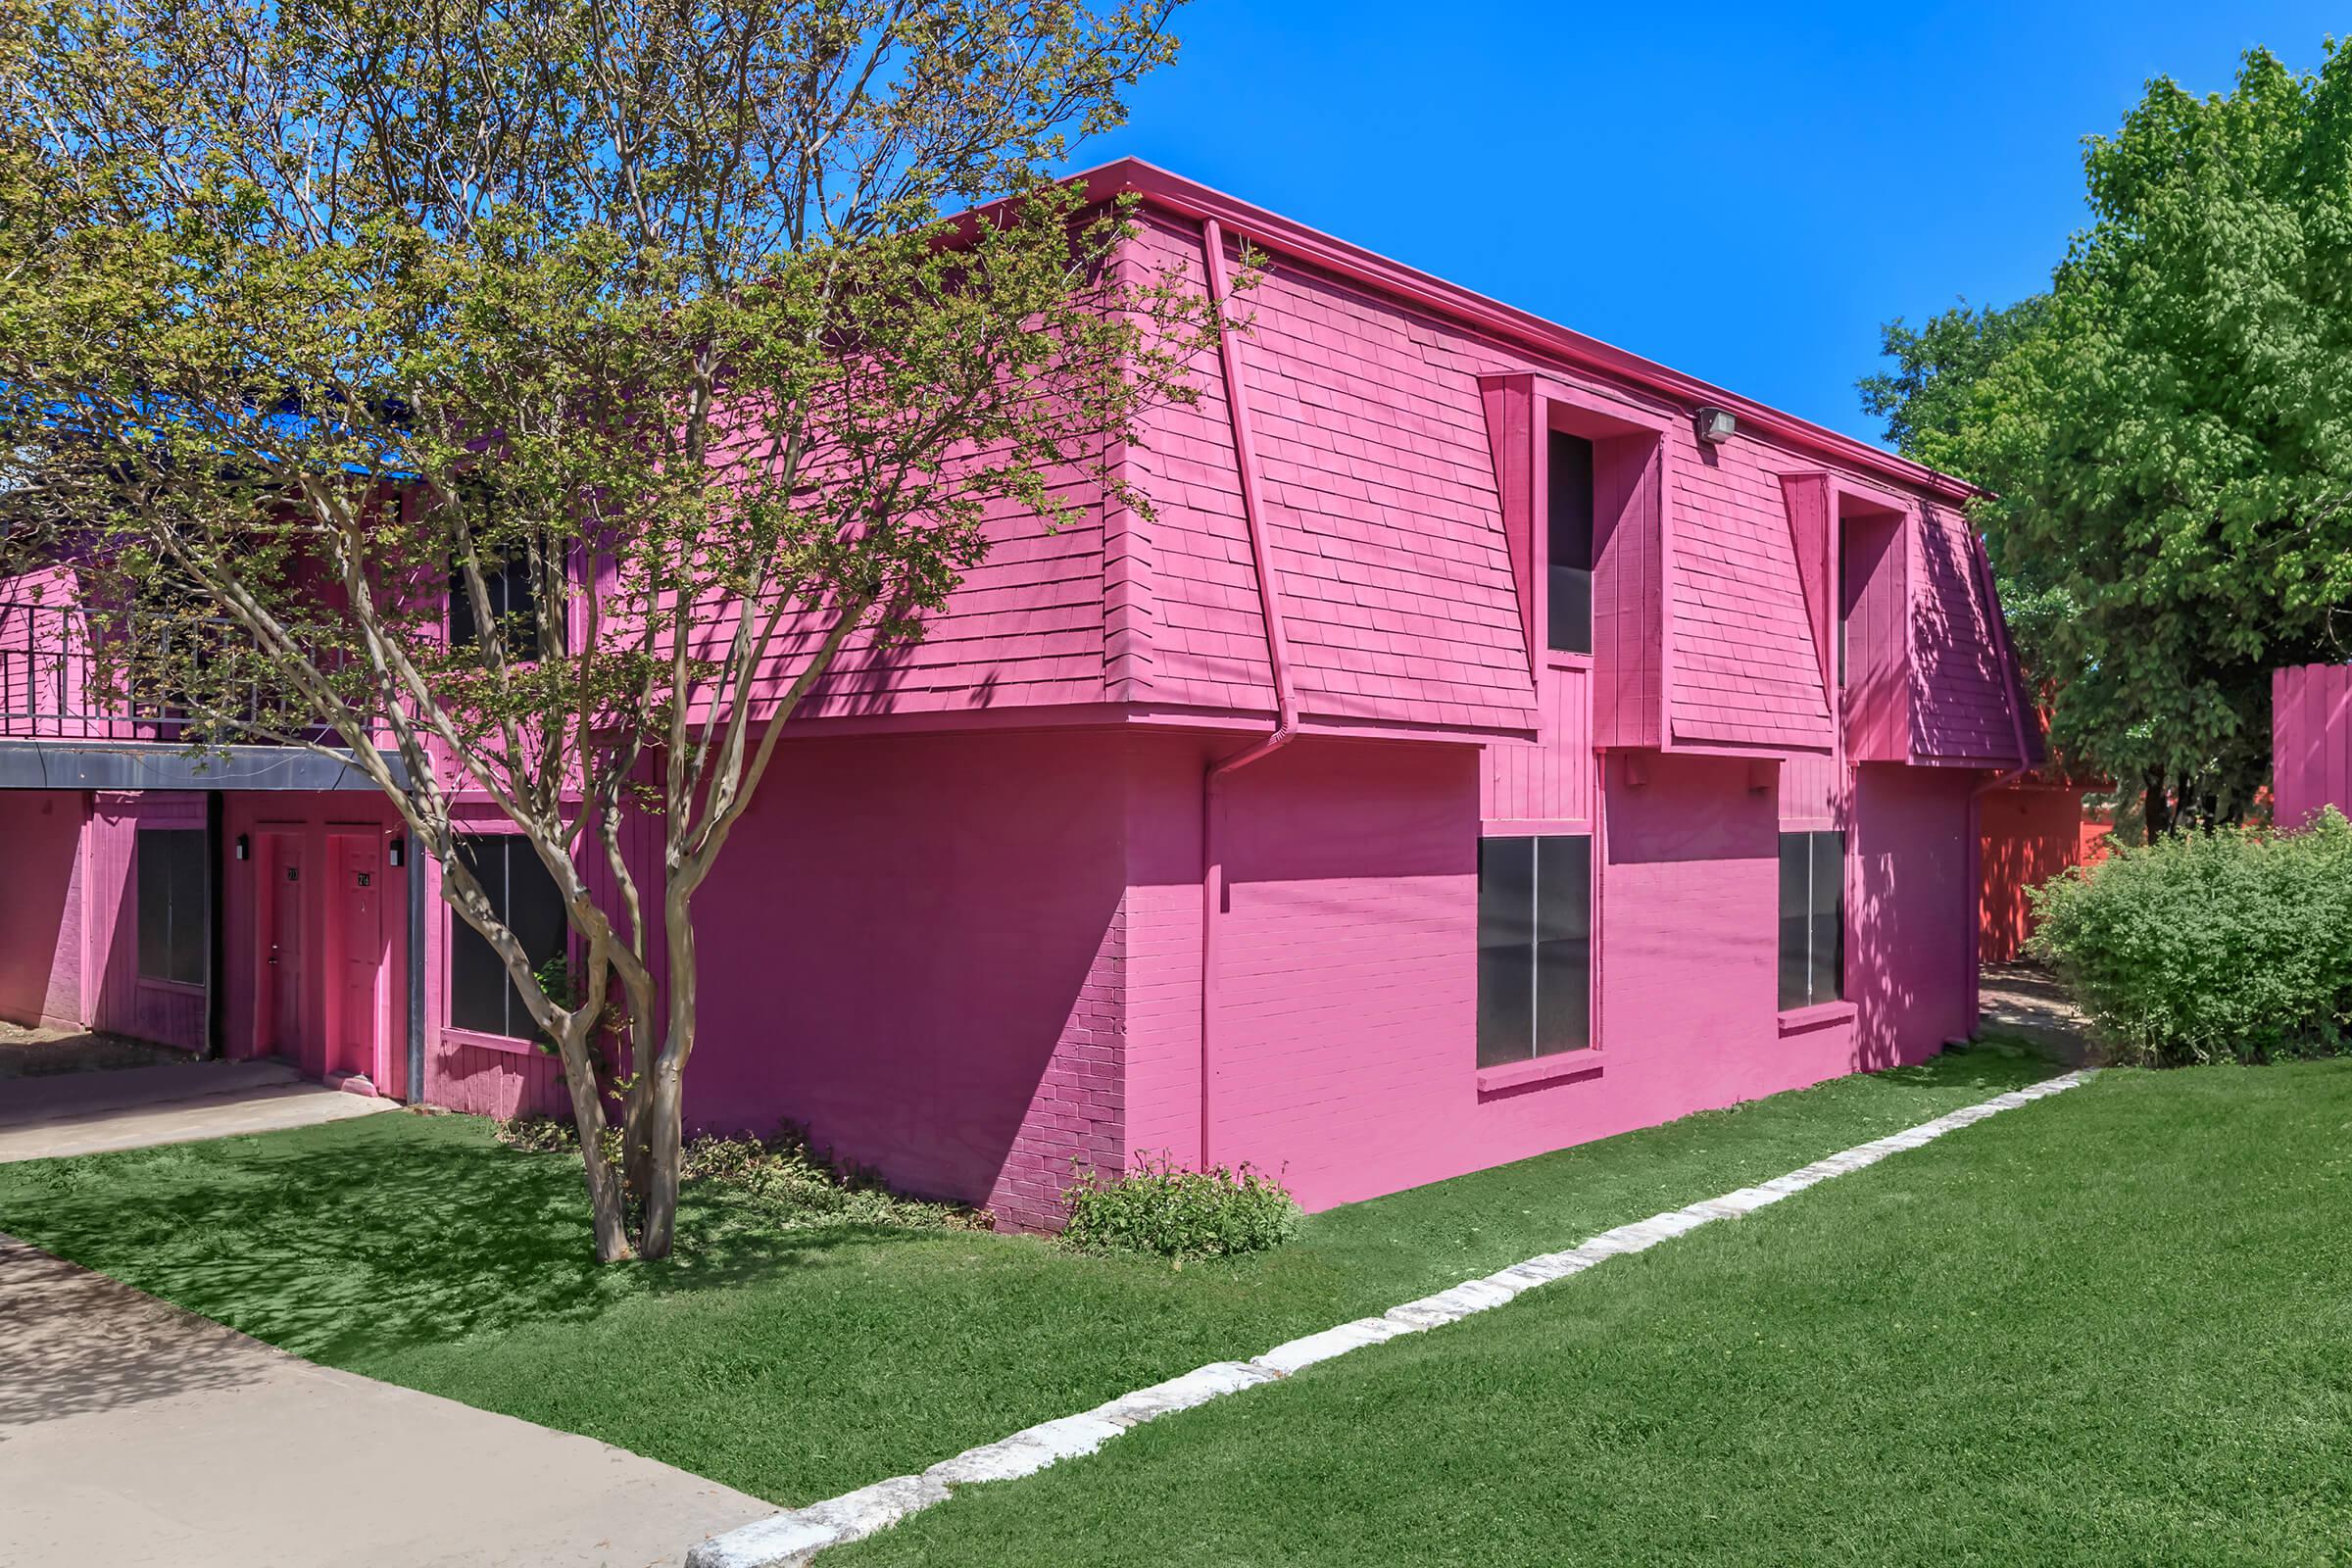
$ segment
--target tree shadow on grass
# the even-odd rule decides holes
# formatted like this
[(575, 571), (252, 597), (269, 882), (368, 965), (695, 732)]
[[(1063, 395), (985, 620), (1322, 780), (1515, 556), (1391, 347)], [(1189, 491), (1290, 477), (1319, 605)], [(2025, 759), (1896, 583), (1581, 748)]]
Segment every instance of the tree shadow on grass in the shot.
[(716, 1288), (821, 1262), (831, 1253), (917, 1239), (932, 1233), (861, 1224), (776, 1229), (721, 1196), (690, 1191), (681, 1203), (679, 1254), (664, 1262), (596, 1265), (576, 1156), (519, 1153), (493, 1144), (482, 1122), (394, 1114), (277, 1134), (0, 1168), (0, 1230), (296, 1353), (331, 1364), (526, 1323), (584, 1319), (632, 1297)]

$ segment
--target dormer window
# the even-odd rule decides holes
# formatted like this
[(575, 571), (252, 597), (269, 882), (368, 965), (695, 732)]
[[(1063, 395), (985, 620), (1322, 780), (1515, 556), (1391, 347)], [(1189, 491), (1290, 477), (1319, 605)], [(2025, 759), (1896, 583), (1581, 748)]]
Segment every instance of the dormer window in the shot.
[(1548, 617), (1546, 647), (1552, 651), (1586, 654), (1592, 652), (1592, 588), (1595, 502), (1593, 442), (1556, 429), (1548, 432), (1546, 535)]

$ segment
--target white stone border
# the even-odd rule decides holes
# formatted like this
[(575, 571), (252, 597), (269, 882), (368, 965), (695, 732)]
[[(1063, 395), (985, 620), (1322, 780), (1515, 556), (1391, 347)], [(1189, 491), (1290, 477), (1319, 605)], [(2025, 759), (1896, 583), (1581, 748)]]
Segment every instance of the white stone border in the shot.
[(1051, 1420), (952, 1457), (916, 1475), (892, 1478), (800, 1509), (787, 1511), (699, 1543), (687, 1554), (687, 1568), (799, 1568), (821, 1549), (864, 1538), (951, 1497), (953, 1488), (1030, 1475), (1060, 1460), (1087, 1455), (1133, 1426), (1294, 1374), (1305, 1367), (1406, 1334), (1426, 1331), (1502, 1305), (1524, 1291), (1575, 1275), (1614, 1255), (1638, 1252), (1716, 1220), (1740, 1216), (1834, 1177), (1849, 1173), (2010, 1108), (2076, 1087), (2093, 1075), (2087, 1068), (2053, 1077), (1823, 1158), (1783, 1176), (1605, 1231), (1567, 1250), (1544, 1254), (1397, 1307), (1291, 1341), (1248, 1361), (1218, 1362), (1120, 1396), (1090, 1411)]

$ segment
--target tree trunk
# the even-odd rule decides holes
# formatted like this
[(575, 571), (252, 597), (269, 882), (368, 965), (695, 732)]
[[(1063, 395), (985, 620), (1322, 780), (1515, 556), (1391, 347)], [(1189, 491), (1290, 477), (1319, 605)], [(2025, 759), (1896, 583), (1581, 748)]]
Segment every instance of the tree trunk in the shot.
[(2172, 819), (2166, 779), (2162, 769), (2151, 769), (2144, 776), (2143, 822), (2145, 842), (2152, 846), (2171, 829)]
[(578, 1039), (567, 1038), (560, 1044), (565, 1070), (564, 1075), (579, 1136), (593, 1221), (596, 1255), (599, 1262), (622, 1261), (633, 1255), (628, 1231), (625, 1197), (619, 1175), (604, 1150), (605, 1119), (600, 1100), (601, 1088), (587, 1062), (585, 1044), (586, 1027), (574, 1024)]
[(674, 1243), (682, 1147), (682, 1071), (693, 1047), (697, 1017), (696, 951), (691, 914), (691, 886), (681, 885), (674, 873), (664, 899), (664, 934), (668, 957), (668, 1003), (665, 1028), (646, 1101), (647, 1167), (641, 1248), (644, 1257), (667, 1257)]
[(656, 1068), (652, 1093), (649, 1097), (647, 1185), (643, 1190), (644, 1214), (640, 1252), (647, 1258), (667, 1258), (674, 1245), (682, 1151), (682, 1109), (681, 1075), (664, 1053), (665, 1060)]

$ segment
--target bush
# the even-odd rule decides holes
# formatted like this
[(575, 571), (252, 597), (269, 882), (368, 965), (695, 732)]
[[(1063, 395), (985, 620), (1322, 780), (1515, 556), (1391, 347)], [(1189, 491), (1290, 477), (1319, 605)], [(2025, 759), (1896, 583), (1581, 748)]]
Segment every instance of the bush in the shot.
[(1244, 1164), (1238, 1171), (1219, 1166), (1204, 1172), (1182, 1168), (1163, 1155), (1125, 1174), (1108, 1177), (1083, 1166), (1065, 1197), (1068, 1219), (1062, 1239), (1069, 1247), (1088, 1251), (1142, 1253), (1176, 1258), (1231, 1255), (1275, 1248), (1294, 1235), (1299, 1211), (1289, 1191), (1276, 1179)]
[(2028, 951), (2054, 965), (2117, 1059), (2156, 1065), (2226, 1060), (2254, 1061), (2338, 1052), (2352, 1023), (2352, 824), (2331, 808), (2307, 830), (2284, 835), (2262, 828), (2226, 830), (2117, 849), (2097, 866), (2076, 868), (2032, 893), (2038, 925)]
[[(813, 1148), (805, 1129), (788, 1122), (766, 1139), (704, 1135), (689, 1140), (681, 1152), (680, 1176), (682, 1189), (704, 1188), (739, 1212), (747, 1211), (765, 1229), (788, 1230), (814, 1225), (870, 1225), (924, 1229), (988, 1229), (993, 1219), (985, 1212), (906, 1197), (892, 1192), (872, 1169), (834, 1161), (828, 1152)], [(568, 1119), (530, 1117), (497, 1123), (494, 1136), (504, 1145), (527, 1152), (572, 1152), (580, 1147), (577, 1129)], [(609, 1153), (619, 1158), (619, 1131), (608, 1128)]]

